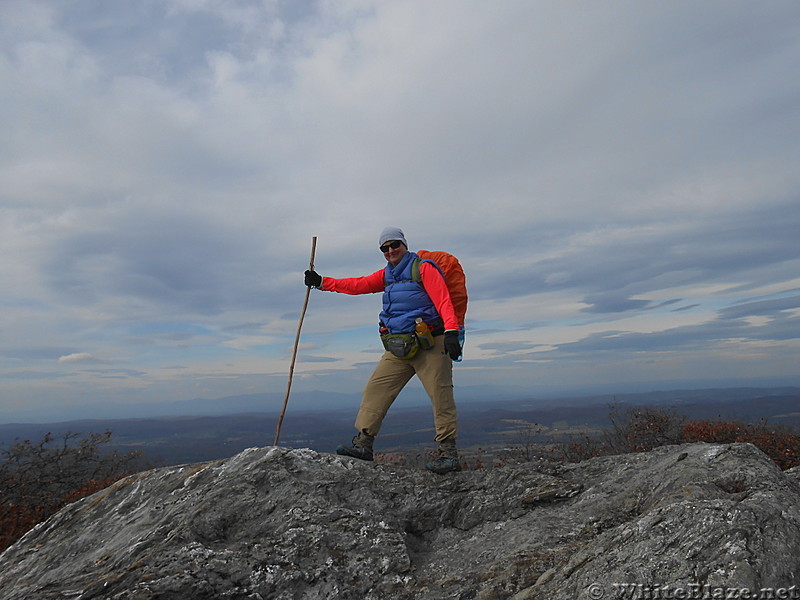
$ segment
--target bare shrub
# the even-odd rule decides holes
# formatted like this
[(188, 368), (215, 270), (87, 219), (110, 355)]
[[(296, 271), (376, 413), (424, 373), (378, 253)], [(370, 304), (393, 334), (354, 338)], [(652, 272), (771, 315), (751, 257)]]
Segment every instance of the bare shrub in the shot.
[(612, 428), (598, 436), (573, 437), (560, 442), (554, 449), (555, 456), (560, 459), (575, 462), (596, 456), (648, 451), (660, 446), (696, 442), (721, 443), (751, 443), (764, 452), (783, 470), (800, 465), (800, 432), (787, 426), (770, 426), (763, 420), (756, 424), (744, 423), (736, 420), (726, 421), (689, 420), (674, 410), (657, 407), (632, 407), (623, 411), (618, 407), (611, 406), (609, 416)]
[(68, 432), (59, 437), (55, 437), (49, 433), (36, 443), (26, 440), (20, 441), (0, 450), (0, 550), (5, 549), (37, 523), (47, 518), (67, 503), (99, 490), (135, 470), (140, 463), (141, 452), (121, 454), (115, 452), (101, 452), (101, 447), (110, 441), (112, 433), (93, 433), (84, 437), (79, 433)]
[(537, 423), (522, 422), (520, 428), (515, 431), (509, 441), (509, 446), (502, 451), (499, 458), (501, 463), (513, 463), (530, 462), (541, 456), (542, 452), (542, 444), (539, 437), (545, 428)]
[(605, 444), (612, 453), (642, 452), (666, 445), (683, 443), (683, 429), (686, 422), (686, 417), (680, 415), (673, 409), (657, 407), (630, 407), (624, 410), (616, 406), (611, 406), (609, 416), (611, 423), (611, 430), (605, 434)]

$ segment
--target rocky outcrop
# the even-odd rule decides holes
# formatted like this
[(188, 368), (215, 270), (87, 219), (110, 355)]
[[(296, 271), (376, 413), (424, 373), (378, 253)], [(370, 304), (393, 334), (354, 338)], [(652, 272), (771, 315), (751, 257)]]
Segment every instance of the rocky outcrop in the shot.
[(692, 445), (659, 448), (649, 453), (597, 458), (576, 464), (528, 464), (439, 476), (427, 472), (361, 462), (333, 455), (272, 447), (251, 449), (224, 461), (160, 469), (135, 475), (64, 509), (0, 555), (0, 596), (3, 600), (78, 599), (138, 600), (143, 599), (477, 599), (679, 598), (726, 597), (713, 590), (792, 590), (800, 581), (800, 485), (796, 471), (782, 472), (752, 445)]

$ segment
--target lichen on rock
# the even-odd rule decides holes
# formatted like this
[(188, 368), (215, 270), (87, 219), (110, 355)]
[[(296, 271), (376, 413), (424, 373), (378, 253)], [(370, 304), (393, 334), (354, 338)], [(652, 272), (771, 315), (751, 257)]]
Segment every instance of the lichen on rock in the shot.
[(620, 586), (714, 586), (757, 590), (765, 587), (790, 588), (800, 576), (800, 478), (794, 471), (782, 472), (754, 446), (694, 444), (659, 448), (647, 453), (596, 458), (575, 464), (525, 464), (439, 476), (425, 471), (364, 462), (305, 449), (251, 448), (231, 458), (202, 464), (158, 469), (129, 477), (96, 494), (68, 506), (32, 531), (0, 556), (0, 597), (5, 600), (96, 599), (357, 599), (494, 599), (619, 597)]

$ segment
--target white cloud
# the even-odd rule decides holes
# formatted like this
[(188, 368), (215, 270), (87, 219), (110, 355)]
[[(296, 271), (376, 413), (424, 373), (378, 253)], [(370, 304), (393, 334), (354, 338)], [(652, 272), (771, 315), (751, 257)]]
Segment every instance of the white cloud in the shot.
[(70, 364), (90, 362), (99, 362), (92, 354), (88, 353), (73, 353), (71, 354), (65, 355), (58, 358), (58, 364)]
[[(401, 225), (413, 247), (444, 248), (457, 254), (468, 271), (475, 346), (521, 341), (532, 331), (544, 334), (536, 355), (593, 350), (611, 342), (602, 333), (620, 327), (619, 343), (659, 345), (690, 334), (718, 349), (712, 329), (725, 306), (782, 296), (797, 286), (798, 165), (798, 64), (800, 39), (795, 2), (558, 3), (522, 0), (492, 4), (476, 1), (229, 2), (221, 0), (119, 3), (9, 0), (0, 4), (0, 91), (4, 141), (0, 155), (0, 373), (29, 381), (40, 372), (44, 394), (57, 397), (66, 373), (46, 370), (41, 361), (77, 362), (88, 346), (134, 373), (118, 383), (153, 393), (179, 394), (192, 378), (162, 368), (181, 363), (186, 373), (222, 372), (232, 394), (268, 360), (281, 361), (294, 335), (311, 235), (319, 235), (317, 266), (324, 275), (364, 275), (382, 266), (375, 235), (385, 224)], [(304, 329), (317, 359), (308, 386), (346, 380), (372, 344), (380, 299), (315, 294)], [(523, 384), (566, 376), (521, 370), (495, 352), (496, 366), (508, 371), (507, 381)], [(791, 362), (793, 345), (775, 345), (775, 365)], [(737, 329), (757, 341), (771, 327)], [(687, 355), (680, 371), (685, 379), (698, 362)], [(721, 373), (734, 350), (727, 349), (715, 364)], [(625, 374), (625, 365), (608, 363), (605, 373)], [(249, 333), (234, 329), (248, 323), (259, 325)]]

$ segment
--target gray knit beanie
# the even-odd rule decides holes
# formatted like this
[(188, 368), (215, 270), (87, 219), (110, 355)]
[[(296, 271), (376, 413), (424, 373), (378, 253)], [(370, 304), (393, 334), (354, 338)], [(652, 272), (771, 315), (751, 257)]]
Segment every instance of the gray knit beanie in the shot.
[(397, 227), (387, 227), (383, 229), (380, 235), (379, 242), (379, 246), (383, 246), (387, 241), (391, 241), (396, 240), (401, 241), (407, 248), (408, 245), (401, 229)]

